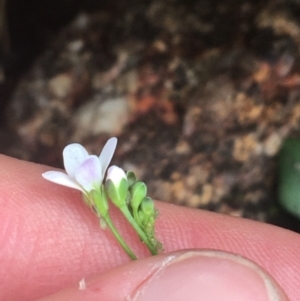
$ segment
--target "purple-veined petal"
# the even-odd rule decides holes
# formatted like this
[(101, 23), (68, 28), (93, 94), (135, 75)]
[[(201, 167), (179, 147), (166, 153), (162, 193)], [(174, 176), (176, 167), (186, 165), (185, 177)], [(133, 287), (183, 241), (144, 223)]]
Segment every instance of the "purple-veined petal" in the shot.
[(85, 148), (81, 145), (77, 143), (72, 143), (74, 144), (70, 144), (64, 148), (63, 152), (63, 156), (64, 166), (67, 173), (70, 177), (74, 179), (75, 177), (75, 173), (78, 168), (84, 161), (89, 155)]
[(103, 180), (101, 165), (98, 157), (94, 155), (90, 155), (78, 168), (76, 171), (75, 176), (77, 182), (83, 187), (85, 191), (89, 192), (93, 189), (95, 189), (100, 186)]
[(72, 180), (69, 176), (62, 172), (56, 171), (49, 171), (42, 174), (43, 178), (52, 182), (58, 184), (68, 187), (73, 188), (78, 190), (83, 191), (82, 187)]
[(109, 165), (115, 151), (117, 143), (117, 139), (116, 137), (112, 137), (107, 141), (100, 154), (99, 158), (102, 170), (102, 176), (103, 178), (106, 171), (106, 170)]

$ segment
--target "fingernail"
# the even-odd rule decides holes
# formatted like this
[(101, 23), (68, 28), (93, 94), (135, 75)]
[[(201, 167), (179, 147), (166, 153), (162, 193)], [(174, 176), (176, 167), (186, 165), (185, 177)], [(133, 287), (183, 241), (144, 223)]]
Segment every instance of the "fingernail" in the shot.
[(130, 300), (135, 301), (161, 300), (168, 301), (187, 300), (192, 301), (196, 300), (233, 301), (238, 300), (275, 301), (288, 300), (285, 294), (275, 281), (264, 271), (258, 266), (252, 262), (242, 257), (233, 254), (217, 251), (188, 251), (171, 260), (146, 279), (132, 294)]

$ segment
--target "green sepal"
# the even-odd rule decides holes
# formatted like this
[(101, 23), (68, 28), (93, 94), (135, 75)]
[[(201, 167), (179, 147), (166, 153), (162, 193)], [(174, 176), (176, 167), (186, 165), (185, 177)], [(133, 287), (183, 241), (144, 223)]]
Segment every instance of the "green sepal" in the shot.
[(82, 193), (82, 197), (84, 201), (85, 204), (90, 208), (94, 207), (93, 206), (93, 203), (91, 199), (91, 196), (84, 193)]
[(106, 180), (105, 184), (105, 188), (107, 195), (114, 204), (119, 208), (127, 204), (126, 203), (126, 202), (128, 190), (128, 182), (126, 178), (122, 178), (120, 182), (119, 183), (118, 188), (112, 180), (108, 179)]
[(106, 195), (104, 192), (103, 185), (101, 185), (101, 191), (93, 190), (90, 193), (90, 195), (93, 201), (95, 209), (96, 209), (98, 215), (101, 216), (106, 216), (108, 213), (109, 207)]

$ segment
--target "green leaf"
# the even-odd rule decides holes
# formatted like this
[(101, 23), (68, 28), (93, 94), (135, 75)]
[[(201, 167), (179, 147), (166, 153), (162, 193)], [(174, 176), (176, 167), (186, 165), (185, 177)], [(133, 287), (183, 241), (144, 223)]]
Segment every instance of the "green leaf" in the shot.
[(288, 211), (292, 214), (299, 218), (300, 218), (300, 140), (288, 138), (284, 143), (279, 155), (279, 187), (278, 185), (279, 200), (280, 204)]

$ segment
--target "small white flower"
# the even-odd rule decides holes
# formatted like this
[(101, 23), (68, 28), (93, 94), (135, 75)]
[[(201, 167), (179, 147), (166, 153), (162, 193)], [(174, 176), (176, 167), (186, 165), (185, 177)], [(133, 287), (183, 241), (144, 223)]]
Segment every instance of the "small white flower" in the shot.
[(108, 140), (103, 149), (99, 157), (93, 155), (89, 155), (85, 148), (81, 145), (77, 143), (69, 144), (63, 151), (63, 160), (66, 173), (58, 171), (49, 171), (42, 174), (43, 177), (48, 180), (55, 183), (82, 191), (84, 194), (88, 194), (92, 189), (99, 190), (104, 178), (105, 173), (114, 153), (117, 143), (117, 138), (113, 137)]
[(127, 177), (123, 169), (120, 168), (116, 166), (111, 166), (108, 170), (106, 179), (105, 184), (106, 191), (109, 197), (113, 203), (117, 206), (125, 205), (126, 201), (126, 197), (128, 192), (128, 182)]

